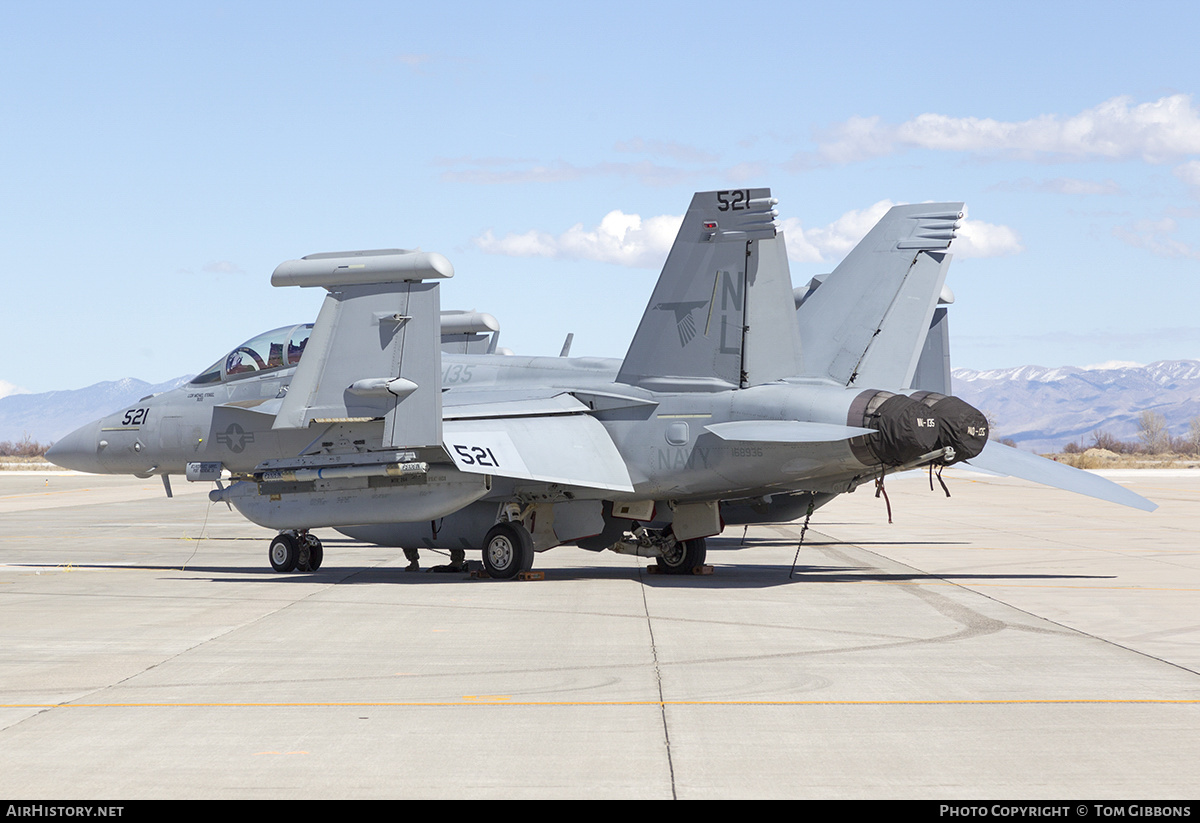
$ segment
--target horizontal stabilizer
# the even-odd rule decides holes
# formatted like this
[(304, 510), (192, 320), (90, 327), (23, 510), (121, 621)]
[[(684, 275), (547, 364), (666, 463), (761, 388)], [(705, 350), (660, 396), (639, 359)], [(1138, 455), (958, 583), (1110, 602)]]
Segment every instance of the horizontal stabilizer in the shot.
[(576, 414), (550, 417), (524, 417), (444, 421), (443, 429), (444, 447), (461, 471), (472, 473), (618, 491), (632, 492), (633, 488), (625, 462), (601, 423), (589, 416)]
[(966, 461), (966, 465), (1020, 478), (1045, 485), (1146, 511), (1154, 511), (1158, 506), (1143, 497), (1103, 477), (1037, 456), (990, 440), (981, 454)]
[(860, 436), (878, 434), (874, 429), (813, 422), (778, 420), (746, 420), (712, 424), (704, 428), (724, 440), (746, 442), (801, 443), (835, 442)]

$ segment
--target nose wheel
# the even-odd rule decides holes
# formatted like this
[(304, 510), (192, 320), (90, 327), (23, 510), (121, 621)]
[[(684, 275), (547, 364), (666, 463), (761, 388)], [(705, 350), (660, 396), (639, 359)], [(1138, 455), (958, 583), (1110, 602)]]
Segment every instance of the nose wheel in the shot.
[(272, 540), (269, 549), (269, 560), (275, 572), (286, 573), (294, 571), (309, 572), (319, 570), (323, 560), (323, 547), (320, 540), (306, 531), (289, 531), (282, 532)]

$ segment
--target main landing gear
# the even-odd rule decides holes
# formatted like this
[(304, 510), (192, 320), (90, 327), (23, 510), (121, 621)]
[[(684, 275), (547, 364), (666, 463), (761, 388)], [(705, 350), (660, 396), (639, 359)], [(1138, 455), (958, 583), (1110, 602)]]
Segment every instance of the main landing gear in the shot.
[(661, 530), (647, 528), (639, 525), (631, 532), (625, 532), (623, 538), (607, 548), (617, 553), (657, 558), (655, 569), (660, 574), (682, 575), (693, 574), (706, 563), (706, 539), (702, 537), (680, 541), (675, 538), (671, 526)]
[(269, 550), (269, 559), (272, 567), (276, 572), (285, 573), (294, 571), (309, 572), (318, 570), (323, 560), (323, 548), (321, 542), (306, 530), (287, 530), (279, 534), (272, 540)]
[(684, 541), (677, 541), (669, 533), (656, 564), (659, 572), (665, 574), (693, 574), (695, 569), (704, 565), (706, 557), (706, 538), (696, 538)]
[(482, 554), (483, 563), (488, 573), (492, 578), (509, 579), (516, 577), (519, 573), (531, 569), (534, 557), (533, 540), (528, 530), (519, 522), (499, 522), (490, 529), (485, 539)]

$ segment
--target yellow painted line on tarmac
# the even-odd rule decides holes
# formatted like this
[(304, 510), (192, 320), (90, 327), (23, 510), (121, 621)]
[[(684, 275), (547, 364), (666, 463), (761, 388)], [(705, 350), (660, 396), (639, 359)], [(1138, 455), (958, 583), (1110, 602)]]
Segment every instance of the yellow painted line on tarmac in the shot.
[(23, 572), (27, 575), (40, 575), (52, 572), (103, 571), (180, 571), (179, 567), (141, 567), (135, 568), (124, 566), (114, 562), (113, 564), (66, 563), (53, 565), (47, 564), (0, 564), (0, 570), (6, 570), (11, 569)]
[[(1067, 589), (1077, 591), (1200, 591), (1200, 588), (1173, 588), (1162, 585), (1081, 585), (1022, 583), (978, 583), (974, 581), (955, 581), (954, 575), (943, 575), (944, 579), (936, 579), (936, 581), (838, 581), (844, 583), (884, 585), (952, 585), (956, 588), (1005, 589)], [(968, 576), (972, 572), (966, 572)]]
[(1143, 489), (1151, 491), (1157, 491), (1187, 494), (1197, 494), (1198, 492), (1192, 489), (1182, 488), (1178, 486), (1171, 487), (1151, 486), (1138, 486), (1139, 489)]
[(93, 491), (89, 488), (62, 490), (50, 491), (30, 492), (14, 495), (0, 496), (0, 500), (26, 498), (40, 496), (46, 496), (60, 494), (69, 494)]
[(114, 703), (0, 704), (0, 709), (159, 708), (337, 708), (387, 707), (404, 708), (481, 706), (560, 707), (608, 707), (631, 706), (638, 707), (697, 706), (955, 706), (967, 705), (990, 706), (1033, 705), (1200, 705), (1200, 698), (1182, 699), (1117, 698), (1109, 699), (1074, 698), (1040, 699), (918, 700), (750, 700), (584, 701), (518, 701), (492, 698), (476, 699), (466, 696), (463, 700), (431, 701), (296, 702), (289, 703), (269, 702), (130, 703)]
[[(1083, 585), (982, 582), (971, 580), (955, 581), (956, 574), (948, 573), (943, 575), (932, 575), (935, 579), (930, 580), (920, 579), (908, 579), (891, 581), (869, 580), (853, 580), (823, 581), (854, 585), (930, 586), (984, 587), (1050, 589), (1061, 589), (1087, 591), (1107, 590), (1140, 592), (1145, 591), (1200, 592), (1200, 588), (1158, 587), (1149, 587), (1134, 585)], [(821, 573), (813, 573), (819, 580)], [(963, 572), (968, 576), (977, 573)]]

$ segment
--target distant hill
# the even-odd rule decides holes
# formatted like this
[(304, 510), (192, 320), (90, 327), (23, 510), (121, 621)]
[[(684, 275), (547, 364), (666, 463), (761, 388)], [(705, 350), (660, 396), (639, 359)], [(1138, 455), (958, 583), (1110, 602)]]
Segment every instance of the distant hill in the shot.
[(27, 435), (33, 440), (45, 444), (55, 441), (86, 423), (135, 403), (145, 396), (176, 388), (191, 379), (192, 374), (154, 385), (132, 378), (103, 382), (82, 389), (54, 391), (36, 394), (15, 394), (0, 398), (0, 441), (20, 441)]
[(1081, 441), (1086, 447), (1094, 431), (1103, 430), (1123, 440), (1136, 440), (1138, 414), (1149, 409), (1164, 416), (1172, 436), (1185, 435), (1191, 418), (1200, 417), (1200, 360), (1159, 361), (1145, 366), (1085, 369), (1074, 367), (1049, 368), (1033, 366), (984, 371), (953, 369), (952, 382), (954, 393), (986, 413), (992, 421), (995, 437), (1011, 438), (1023, 447), (1039, 451), (1060, 451), (1068, 442)]

